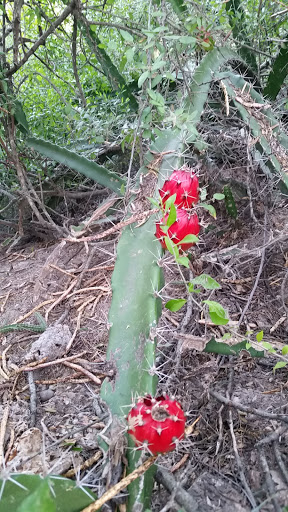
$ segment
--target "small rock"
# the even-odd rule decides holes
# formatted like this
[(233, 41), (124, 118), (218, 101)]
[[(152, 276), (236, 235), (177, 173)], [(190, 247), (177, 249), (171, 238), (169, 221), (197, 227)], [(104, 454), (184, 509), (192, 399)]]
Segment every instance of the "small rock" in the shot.
[(52, 398), (54, 395), (54, 391), (51, 389), (48, 389), (41, 391), (39, 394), (41, 402), (45, 402)]
[(72, 336), (68, 326), (60, 324), (56, 326), (48, 327), (44, 333), (40, 335), (40, 336), (37, 340), (33, 342), (29, 351), (25, 356), (25, 360), (28, 361), (40, 360), (45, 358), (49, 361), (63, 356), (65, 352), (68, 343)]

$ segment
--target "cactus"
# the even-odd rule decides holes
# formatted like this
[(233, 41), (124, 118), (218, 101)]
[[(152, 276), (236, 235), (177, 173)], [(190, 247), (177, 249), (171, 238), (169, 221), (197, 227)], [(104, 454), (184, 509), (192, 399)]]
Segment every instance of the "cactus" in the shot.
[[(156, 347), (155, 332), (158, 320), (161, 314), (161, 300), (158, 295), (163, 285), (163, 275), (161, 267), (158, 263), (162, 256), (162, 250), (160, 245), (154, 237), (154, 220), (153, 215), (145, 224), (139, 227), (131, 226), (125, 228), (118, 244), (116, 263), (112, 278), (112, 286), (113, 294), (109, 317), (110, 330), (107, 359), (113, 361), (116, 367), (116, 376), (114, 382), (104, 381), (101, 390), (101, 396), (107, 403), (113, 415), (120, 417), (124, 421), (127, 411), (125, 407), (132, 403), (133, 396), (143, 396), (146, 392), (154, 397), (156, 390), (157, 378), (153, 370), (155, 366), (155, 351)], [(158, 188), (160, 188), (172, 169), (180, 166), (180, 158), (177, 154), (183, 150), (179, 133), (164, 132), (150, 149), (159, 153), (169, 151), (164, 157), (159, 170)], [(136, 499), (147, 508), (150, 502), (150, 495), (152, 491), (155, 468), (151, 467), (144, 477), (144, 484), (141, 491), (138, 480), (129, 485), (129, 493), (127, 511), (131, 510)], [(139, 452), (128, 450), (127, 455), (129, 466), (129, 472), (133, 471), (140, 456)], [(148, 153), (146, 160), (146, 165), (150, 164), (154, 154)], [(146, 169), (140, 169), (141, 174)], [(134, 443), (130, 442), (131, 448)]]
[(10, 474), (8, 478), (0, 480), (0, 512), (79, 512), (84, 508), (96, 500), (96, 496), (89, 489), (63, 477), (55, 476), (48, 476), (44, 478), (39, 475), (19, 474)]
[(234, 198), (233, 194), (230, 187), (227, 185), (225, 185), (223, 189), (224, 194), (225, 198), (224, 198), (226, 210), (228, 214), (231, 217), (235, 219), (236, 219), (238, 214), (237, 209)]
[[(162, 255), (161, 245), (154, 238), (154, 219), (152, 215), (145, 224), (139, 227), (132, 225), (124, 229), (117, 250), (117, 258), (112, 280), (113, 297), (109, 315), (110, 330), (107, 359), (113, 362), (116, 370), (116, 375), (113, 382), (104, 381), (101, 390), (101, 396), (106, 402), (113, 416), (121, 417), (124, 425), (126, 407), (133, 402), (133, 397), (140, 397), (146, 394), (155, 395), (157, 380), (155, 373), (155, 350), (156, 346), (155, 331), (161, 312), (160, 290), (162, 286), (163, 278), (161, 267), (158, 263)], [(244, 61), (234, 52), (225, 47), (213, 50), (207, 54), (195, 72), (191, 89), (191, 94), (184, 104), (184, 109), (187, 114), (193, 114), (193, 123), (191, 129), (186, 125), (180, 130), (173, 129), (159, 137), (151, 149), (163, 157), (159, 171), (158, 188), (163, 188), (163, 184), (173, 170), (180, 167), (180, 158), (178, 154), (182, 149), (182, 140), (194, 141), (195, 146), (199, 145), (199, 138), (196, 142), (195, 127), (200, 120), (210, 87), (214, 78), (213, 74), (230, 61)], [(131, 512), (135, 503), (142, 509), (148, 508), (153, 485), (153, 473), (156, 469), (151, 467), (140, 484), (138, 479), (128, 486), (127, 512)], [(205, 351), (234, 355), (247, 348), (251, 355), (261, 356), (264, 354), (248, 347), (245, 341), (231, 347), (224, 343), (219, 343), (212, 339), (206, 346)], [(140, 455), (139, 451), (127, 449), (128, 473), (134, 470)], [(153, 153), (149, 152), (146, 159), (146, 174), (149, 167), (156, 171), (151, 164)], [(129, 439), (129, 447), (133, 448), (133, 444)]]
[[(235, 87), (242, 90), (245, 85), (251, 97), (251, 102), (263, 103), (263, 109), (265, 105), (263, 97), (249, 85), (242, 77), (230, 72), (226, 72), (217, 74), (217, 78), (223, 80), (228, 94), (232, 100), (240, 115), (250, 128), (252, 133), (257, 138), (255, 148), (261, 155), (259, 163), (265, 173), (271, 178), (275, 176), (278, 185), (282, 193), (288, 195), (288, 179), (287, 175), (281, 168), (281, 164), (275, 155), (267, 139), (263, 133), (260, 125), (256, 118), (247, 109), (244, 105), (237, 100), (237, 96), (231, 84)], [(265, 108), (265, 119), (270, 125), (275, 139), (284, 149), (288, 149), (288, 137), (279, 129), (279, 122), (272, 113), (270, 109)]]
[(38, 138), (32, 137), (27, 137), (25, 141), (27, 145), (45, 156), (65, 165), (78, 172), (96, 181), (101, 185), (110, 189), (120, 195), (124, 195), (120, 192), (125, 185), (125, 180), (116, 174), (107, 170), (104, 166), (98, 164), (75, 152)]

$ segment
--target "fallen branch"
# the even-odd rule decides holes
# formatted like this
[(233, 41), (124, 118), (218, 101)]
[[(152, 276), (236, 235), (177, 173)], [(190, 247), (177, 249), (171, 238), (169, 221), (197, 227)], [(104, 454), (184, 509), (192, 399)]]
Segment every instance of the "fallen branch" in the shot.
[(186, 512), (194, 512), (199, 511), (198, 504), (192, 494), (183, 489), (175, 479), (171, 473), (166, 470), (162, 468), (158, 468), (156, 474), (155, 478), (158, 483), (162, 485), (171, 493), (176, 490), (175, 495), (175, 500), (177, 504), (184, 508)]
[(148, 470), (153, 464), (157, 460), (157, 455), (155, 455), (146, 460), (141, 466), (137, 468), (131, 473), (124, 478), (114, 486), (104, 493), (101, 497), (93, 503), (80, 512), (94, 512), (100, 509), (103, 505), (109, 501), (132, 482), (138, 478)]
[(249, 406), (244, 405), (236, 400), (229, 399), (225, 397), (217, 392), (210, 390), (209, 393), (212, 396), (222, 403), (230, 407), (233, 407), (241, 411), (249, 413), (258, 416), (269, 419), (273, 419), (279, 421), (283, 421), (284, 423), (288, 423), (288, 415), (280, 414), (276, 414), (267, 412), (261, 409), (257, 409)]
[(151, 210), (145, 211), (131, 216), (130, 218), (103, 232), (98, 234), (87, 237), (77, 238), (70, 238), (64, 239), (67, 241), (76, 243), (83, 242), (89, 242), (99, 240), (117, 232), (123, 228), (134, 223), (147, 218), (159, 211), (158, 209), (153, 209)]

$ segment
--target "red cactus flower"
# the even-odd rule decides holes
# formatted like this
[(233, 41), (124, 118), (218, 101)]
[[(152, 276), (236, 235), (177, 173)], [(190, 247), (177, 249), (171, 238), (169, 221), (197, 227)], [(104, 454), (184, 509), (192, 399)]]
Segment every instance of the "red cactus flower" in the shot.
[(142, 398), (139, 398), (135, 406), (130, 411), (127, 418), (128, 422), (128, 432), (132, 437), (136, 445), (143, 448), (147, 448), (152, 454), (162, 453), (174, 450), (177, 442), (184, 438), (185, 426), (185, 415), (179, 403), (175, 400), (170, 399), (167, 395), (154, 398), (148, 395)]
[[(196, 213), (189, 214), (186, 210), (182, 209), (177, 209), (176, 211), (177, 217), (176, 221), (169, 227), (167, 234), (162, 231), (161, 226), (166, 225), (162, 218), (161, 222), (156, 222), (156, 231), (155, 235), (159, 240), (163, 248), (163, 249), (167, 249), (165, 241), (165, 236), (168, 236), (176, 245), (188, 235), (192, 234), (198, 236), (200, 228), (198, 217)], [(188, 250), (195, 243), (186, 243), (178, 245), (183, 250)], [(168, 213), (165, 217), (166, 222), (168, 218)]]
[(169, 179), (165, 181), (164, 185), (159, 191), (162, 201), (164, 205), (169, 197), (176, 194), (175, 206), (182, 208), (189, 208), (198, 201), (199, 197), (199, 182), (197, 177), (193, 171), (187, 166), (179, 170), (174, 170)]

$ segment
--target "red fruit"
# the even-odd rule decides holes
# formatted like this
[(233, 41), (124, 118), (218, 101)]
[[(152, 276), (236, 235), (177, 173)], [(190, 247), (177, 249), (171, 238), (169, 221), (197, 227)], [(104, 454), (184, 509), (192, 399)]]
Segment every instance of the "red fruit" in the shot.
[[(169, 236), (170, 240), (171, 239), (176, 245), (188, 235), (192, 234), (198, 236), (200, 229), (198, 217), (196, 213), (189, 214), (186, 210), (182, 209), (177, 209), (176, 211), (177, 217), (176, 221), (169, 227), (167, 234), (164, 233), (161, 228), (161, 225), (165, 224), (162, 218), (161, 222), (156, 222), (156, 231), (155, 235), (159, 240), (163, 248), (163, 249), (167, 249), (165, 241), (165, 236)], [(178, 248), (179, 247), (184, 250), (188, 250), (195, 243), (185, 243), (183, 244), (179, 244)], [(165, 217), (166, 222), (168, 218), (168, 213)]]
[(132, 437), (136, 445), (142, 447), (147, 448), (152, 454), (168, 452), (174, 450), (178, 441), (184, 438), (185, 426), (185, 415), (179, 403), (175, 400), (170, 399), (167, 395), (154, 398), (148, 395), (142, 398), (139, 398), (136, 404), (129, 413), (127, 418), (128, 422), (128, 432)]
[(173, 195), (176, 194), (175, 206), (182, 208), (189, 208), (198, 201), (199, 197), (199, 182), (197, 177), (190, 168), (187, 166), (179, 170), (174, 170), (169, 179), (165, 181), (164, 185), (159, 191), (160, 195), (162, 199), (162, 203), (165, 204), (168, 198)]

